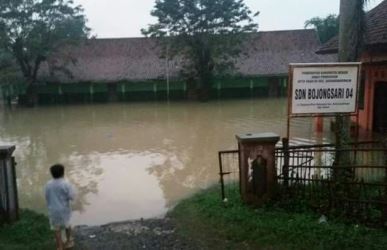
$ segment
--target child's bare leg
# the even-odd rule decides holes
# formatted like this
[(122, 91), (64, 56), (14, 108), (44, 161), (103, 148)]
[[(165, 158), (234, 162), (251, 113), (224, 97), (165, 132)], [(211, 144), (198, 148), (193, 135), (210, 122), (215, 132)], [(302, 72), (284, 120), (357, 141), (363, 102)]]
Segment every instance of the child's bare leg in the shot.
[(56, 229), (55, 231), (55, 235), (57, 250), (63, 250), (63, 243), (61, 235), (61, 231), (60, 229)]
[(72, 236), (72, 232), (71, 227), (69, 227), (65, 229), (66, 235), (66, 240), (65, 247), (67, 248), (71, 248), (75, 245), (74, 244)]
[(72, 236), (72, 232), (71, 227), (69, 227), (65, 229), (66, 235), (67, 242), (68, 241), (70, 241)]

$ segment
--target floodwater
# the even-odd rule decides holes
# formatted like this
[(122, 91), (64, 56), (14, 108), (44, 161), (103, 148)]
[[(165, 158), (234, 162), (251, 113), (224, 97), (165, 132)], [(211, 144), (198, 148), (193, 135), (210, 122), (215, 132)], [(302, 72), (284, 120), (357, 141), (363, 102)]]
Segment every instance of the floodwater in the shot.
[[(32, 109), (24, 108), (0, 109), (0, 145), (16, 144), (16, 154), (20, 207), (46, 213), (43, 191), (44, 184), (50, 179), (49, 166), (55, 163), (63, 163), (66, 167), (66, 176), (75, 186), (78, 193), (74, 207), (73, 224), (96, 225), (125, 220), (162, 216), (180, 200), (203, 188), (218, 182), (218, 166), (217, 151), (237, 148), (235, 135), (239, 133), (256, 132), (273, 132), (285, 137), (287, 104), (285, 99), (260, 99), (250, 100), (215, 101), (206, 103), (189, 102), (163, 103), (129, 103), (40, 107)], [(292, 121), (292, 135), (295, 140), (304, 143), (316, 139), (310, 119), (299, 119)], [(328, 141), (321, 137), (318, 142)]]

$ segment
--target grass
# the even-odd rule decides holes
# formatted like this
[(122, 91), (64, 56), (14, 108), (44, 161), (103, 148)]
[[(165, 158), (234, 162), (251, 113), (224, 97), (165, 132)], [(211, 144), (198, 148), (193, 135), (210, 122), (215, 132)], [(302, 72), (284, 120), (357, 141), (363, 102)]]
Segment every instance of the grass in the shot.
[(21, 250), (28, 249), (35, 250), (55, 249), (55, 245), (53, 232), (49, 229), (49, 223), (47, 217), (28, 210), (22, 210), (19, 221), (13, 224), (9, 225), (5, 224), (0, 226), (0, 249), (13, 250)]
[(272, 206), (256, 209), (246, 206), (241, 202), (237, 193), (230, 197), (227, 203), (221, 201), (219, 189), (214, 187), (179, 203), (169, 214), (175, 222), (179, 233), (184, 237), (196, 241), (199, 247), (211, 249), (352, 249), (387, 249), (387, 232), (380, 229), (370, 229), (362, 226), (345, 224), (328, 219), (328, 223), (318, 223), (320, 215), (306, 211), (302, 213), (293, 213), (277, 207)]
[[(372, 229), (352, 224), (345, 224), (328, 218), (328, 223), (318, 223), (319, 215), (307, 210), (301, 213), (290, 212), (275, 206), (269, 206), (257, 209), (246, 206), (241, 202), (237, 192), (230, 193), (228, 202), (222, 202), (220, 198), (220, 191), (218, 187), (213, 187), (179, 203), (169, 214), (176, 225), (177, 231), (180, 235), (196, 244), (197, 249), (331, 249), (387, 249), (387, 231), (379, 229)], [(21, 218), (16, 224), (0, 226), (0, 249), (12, 250), (17, 249), (31, 249), (42, 250), (55, 248), (53, 233), (50, 231), (48, 220), (44, 215), (40, 215), (24, 209), (21, 213)]]

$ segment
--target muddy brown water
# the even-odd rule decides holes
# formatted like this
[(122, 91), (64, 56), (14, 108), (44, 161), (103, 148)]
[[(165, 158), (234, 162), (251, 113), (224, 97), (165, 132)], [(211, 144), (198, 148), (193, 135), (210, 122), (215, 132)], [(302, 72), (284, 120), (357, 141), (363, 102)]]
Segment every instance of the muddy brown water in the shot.
[[(273, 132), (285, 137), (286, 125), (286, 99), (260, 99), (251, 100), (216, 101), (205, 103), (130, 103), (40, 107), (31, 109), (19, 108), (0, 108), (0, 145), (13, 144), (17, 146), (16, 154), (20, 206), (40, 212), (46, 213), (43, 188), (50, 177), (48, 170), (50, 165), (59, 162), (65, 164), (68, 178), (75, 186), (78, 194), (74, 207), (73, 224), (96, 225), (125, 220), (156, 217), (162, 216), (180, 200), (205, 187), (218, 183), (218, 166), (217, 151), (237, 148), (235, 134), (251, 132)], [(329, 141), (313, 133), (313, 127), (310, 119), (297, 119), (292, 122), (292, 136), (298, 142)]]

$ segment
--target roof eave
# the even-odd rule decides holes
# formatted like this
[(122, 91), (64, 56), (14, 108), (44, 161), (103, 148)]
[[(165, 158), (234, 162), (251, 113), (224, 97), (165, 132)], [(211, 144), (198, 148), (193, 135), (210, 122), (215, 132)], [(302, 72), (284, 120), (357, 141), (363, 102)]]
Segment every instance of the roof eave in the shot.
[(378, 51), (383, 52), (387, 51), (387, 42), (385, 43), (380, 43), (366, 44), (365, 48), (368, 50), (374, 51), (374, 50)]

